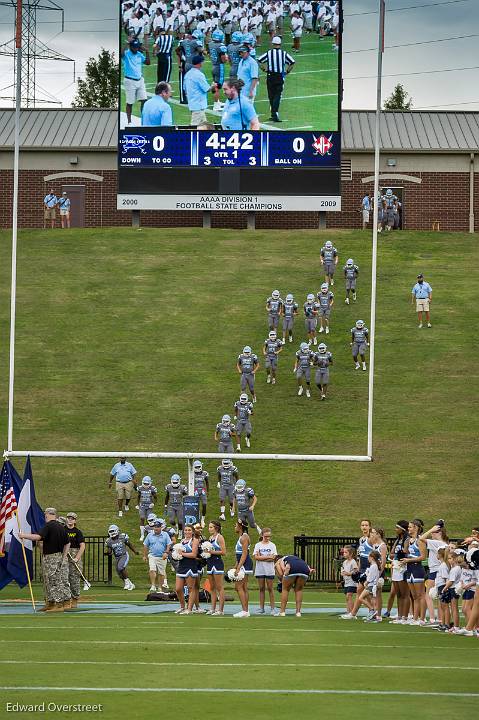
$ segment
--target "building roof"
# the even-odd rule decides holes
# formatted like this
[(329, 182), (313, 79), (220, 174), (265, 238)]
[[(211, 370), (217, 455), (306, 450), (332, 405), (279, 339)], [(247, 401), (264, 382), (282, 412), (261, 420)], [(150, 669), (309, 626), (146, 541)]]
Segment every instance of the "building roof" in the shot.
[[(408, 112), (384, 112), (381, 117), (381, 147), (383, 151), (408, 152), (466, 152), (479, 150), (479, 112), (412, 111)], [(117, 112), (113, 110), (83, 109), (42, 109), (22, 110), (20, 141), (23, 149), (38, 150), (79, 150), (112, 151), (117, 147)], [(357, 111), (345, 110), (342, 114), (343, 150), (347, 152), (369, 152), (373, 150), (375, 115), (374, 111), (361, 110)], [(12, 147), (14, 140), (14, 109), (0, 109), (0, 147)]]

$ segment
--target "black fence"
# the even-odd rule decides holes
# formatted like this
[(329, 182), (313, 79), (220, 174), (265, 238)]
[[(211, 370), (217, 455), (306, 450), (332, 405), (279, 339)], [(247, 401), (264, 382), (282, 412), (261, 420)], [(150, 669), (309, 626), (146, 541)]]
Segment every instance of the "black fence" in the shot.
[[(310, 577), (310, 583), (333, 583), (339, 586), (341, 583), (341, 578), (340, 571), (342, 560), (339, 555), (340, 549), (346, 545), (358, 546), (358, 537), (346, 536), (309, 536), (301, 535), (294, 537), (294, 554), (303, 559), (311, 567), (316, 570)], [(395, 538), (385, 538), (388, 547), (391, 547)]]
[[(82, 561), (83, 568), (82, 572), (86, 579), (91, 583), (101, 583), (112, 584), (112, 556), (104, 553), (106, 536), (85, 536), (85, 542), (86, 546)], [(36, 544), (33, 557), (33, 581), (42, 582), (41, 557), (41, 548)]]

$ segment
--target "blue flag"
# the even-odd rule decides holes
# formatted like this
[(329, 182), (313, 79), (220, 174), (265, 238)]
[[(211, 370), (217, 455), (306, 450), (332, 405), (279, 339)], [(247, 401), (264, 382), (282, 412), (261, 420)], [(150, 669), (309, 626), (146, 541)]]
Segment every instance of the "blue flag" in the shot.
[[(14, 530), (18, 528), (16, 517), (14, 516), (6, 519), (2, 527), (2, 532), (4, 533), (2, 545), (5, 554), (0, 559), (0, 590), (16, 578), (10, 572), (8, 568), (9, 553)], [(13, 465), (8, 460), (3, 463), (0, 479), (0, 509), (4, 504), (4, 502), (12, 488), (17, 504), (19, 499), (23, 482)]]
[[(22, 532), (37, 533), (45, 524), (44, 514), (36, 499), (30, 457), (28, 457), (26, 462), (22, 487), (17, 501), (18, 505), (18, 520)], [(7, 571), (20, 587), (27, 585), (28, 581), (21, 541), (18, 538), (18, 523), (14, 527), (8, 556)], [(25, 552), (31, 579), (33, 574), (33, 544), (31, 540), (23, 540)]]

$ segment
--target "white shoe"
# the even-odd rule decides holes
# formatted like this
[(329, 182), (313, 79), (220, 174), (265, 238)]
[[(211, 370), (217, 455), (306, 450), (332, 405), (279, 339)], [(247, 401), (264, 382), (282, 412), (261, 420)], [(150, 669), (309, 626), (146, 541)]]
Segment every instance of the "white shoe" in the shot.
[(269, 375), (268, 374), (266, 380), (267, 384), (270, 384), (271, 382), (271, 376)]
[(271, 611), (271, 616), (276, 617), (278, 616), (280, 611), (279, 610), (278, 608), (272, 608)]
[(250, 617), (250, 615), (249, 611), (243, 611), (243, 610), (239, 612), (234, 614), (233, 617), (238, 618), (243, 618)]
[(325, 394), (321, 394), (321, 400), (325, 400), (326, 399), (326, 395)]
[(246, 446), (249, 448), (251, 444), (250, 442), (250, 438), (248, 437), (245, 438)]
[[(317, 337), (314, 337), (313, 341), (313, 345), (316, 346), (318, 344)], [(322, 330), (319, 331), (322, 332)]]
[(174, 612), (174, 614), (178, 614), (182, 613), (184, 609), (183, 610), (180, 606), (180, 608), (177, 608)]
[(303, 388), (301, 385), (298, 390), (298, 396), (302, 396), (303, 392)]
[(192, 614), (191, 611), (185, 608), (185, 609), (180, 610), (179, 615), (187, 615)]
[(225, 519), (225, 514), (223, 513), (221, 513), (219, 517), (220, 520), (225, 521), (226, 517)]
[(431, 328), (432, 326), (430, 322), (428, 322), (427, 325), (428, 328)]
[(259, 608), (256, 610), (256, 614), (265, 614), (265, 609), (263, 608)]
[(355, 370), (359, 370), (360, 368), (360, 364), (361, 363), (357, 362), (355, 364)]
[(216, 610), (213, 614), (212, 612), (212, 616), (224, 616), (224, 611)]
[(169, 591), (169, 587), (167, 582), (165, 581), (161, 587), (161, 588), (158, 589)]
[(143, 542), (144, 538), (144, 535), (140, 535), (139, 540), (139, 542)]
[(289, 342), (292, 343), (293, 341), (293, 340), (292, 336), (289, 336)]
[(257, 402), (257, 399), (255, 394), (252, 398), (252, 402), (255, 403)]
[(125, 512), (128, 512), (130, 508), (129, 509), (129, 505), (125, 505), (125, 509), (124, 507)]
[(308, 341), (308, 345), (311, 346), (312, 344), (312, 339), (309, 339)]
[(241, 452), (241, 447), (238, 443), (236, 450), (238, 451), (236, 452)]
[(276, 378), (273, 377), (271, 381), (271, 384), (274, 385), (276, 384)]
[(286, 344), (286, 340), (284, 337), (282, 340), (282, 345), (284, 346)]
[(327, 326), (325, 330), (325, 333), (328, 334), (329, 334), (330, 330), (329, 331), (329, 326)]
[(204, 516), (201, 520), (201, 528), (204, 528), (205, 526), (205, 521)]
[(301, 617), (301, 612), (296, 612), (295, 616), (297, 617)]
[(277, 617), (285, 617), (286, 613), (284, 612), (278, 612), (276, 616)]
[(418, 326), (418, 327), (420, 330), (423, 326), (421, 322)]
[(203, 608), (200, 607), (196, 609), (196, 613), (199, 614), (205, 614), (208, 612)]
[(350, 302), (349, 298), (347, 298), (346, 297), (345, 302), (348, 306), (350, 303)]
[(230, 517), (234, 518), (233, 517), (235, 516), (235, 514), (234, 510), (230, 510)]
[(134, 590), (136, 586), (131, 582), (130, 583), (127, 589), (130, 591)]
[(334, 280), (335, 279), (331, 278), (330, 283), (331, 286), (335, 285), (334, 284)]
[(366, 364), (364, 361), (362, 364), (362, 370), (365, 371), (366, 371), (367, 367), (366, 368)]
[(118, 513), (118, 517), (121, 517), (119, 518), (123, 517), (123, 512), (120, 510)]
[(150, 592), (157, 592), (157, 589), (155, 585), (151, 585), (150, 588)]
[(353, 615), (350, 613), (347, 613), (340, 615), (340, 619), (347, 620), (357, 620), (357, 616)]
[(356, 301), (356, 293), (353, 293), (353, 301)]
[(309, 389), (306, 389), (306, 397), (309, 398), (311, 397), (311, 394)]
[(474, 635), (474, 631), (472, 630), (467, 630), (466, 628), (462, 628), (456, 633), (454, 634), (465, 635), (463, 636), (473, 637)]
[(210, 616), (216, 613), (210, 609), (208, 610), (207, 610), (205, 614), (207, 615), (211, 615)]
[(259, 535), (261, 535), (262, 531), (262, 530), (257, 524), (256, 528)]
[(324, 328), (322, 327), (320, 327), (319, 332), (319, 333), (323, 333), (324, 332)]

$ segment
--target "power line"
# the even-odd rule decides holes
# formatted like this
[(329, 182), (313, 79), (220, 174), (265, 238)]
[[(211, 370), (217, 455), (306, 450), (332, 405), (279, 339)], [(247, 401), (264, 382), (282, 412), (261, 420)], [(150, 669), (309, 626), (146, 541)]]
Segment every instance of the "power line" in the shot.
[[(470, 66), (472, 67), (451, 68), (447, 69), (443, 69), (424, 71), (401, 73), (387, 74), (381, 77), (403, 77), (408, 76), (427, 75), (437, 73), (444, 73), (460, 71), (476, 70), (479, 69), (479, 66)], [(343, 77), (344, 80), (375, 79), (377, 76), (375, 75), (370, 75), (366, 76)]]
[[(443, 42), (456, 40), (463, 39), (475, 38), (479, 37), (479, 34), (473, 34), (469, 35), (457, 36), (452, 36), (445, 38), (441, 38), (433, 40), (420, 41), (411, 43), (398, 44), (392, 45), (386, 45), (385, 49), (408, 47), (424, 45)], [(358, 49), (346, 51), (343, 51), (342, 55), (348, 54), (352, 54), (364, 52), (369, 52), (373, 51), (377, 52), (377, 46), (372, 48)]]
[[(418, 5), (406, 6), (398, 8), (387, 8), (386, 12), (388, 13), (407, 10), (426, 8), (439, 6), (450, 5), (466, 2), (470, 2), (470, 0), (441, 0), (443, 1), (431, 3)], [(346, 14), (345, 13), (344, 17), (352, 17), (361, 16), (374, 15), (378, 14), (378, 11), (366, 11), (362, 12)]]

